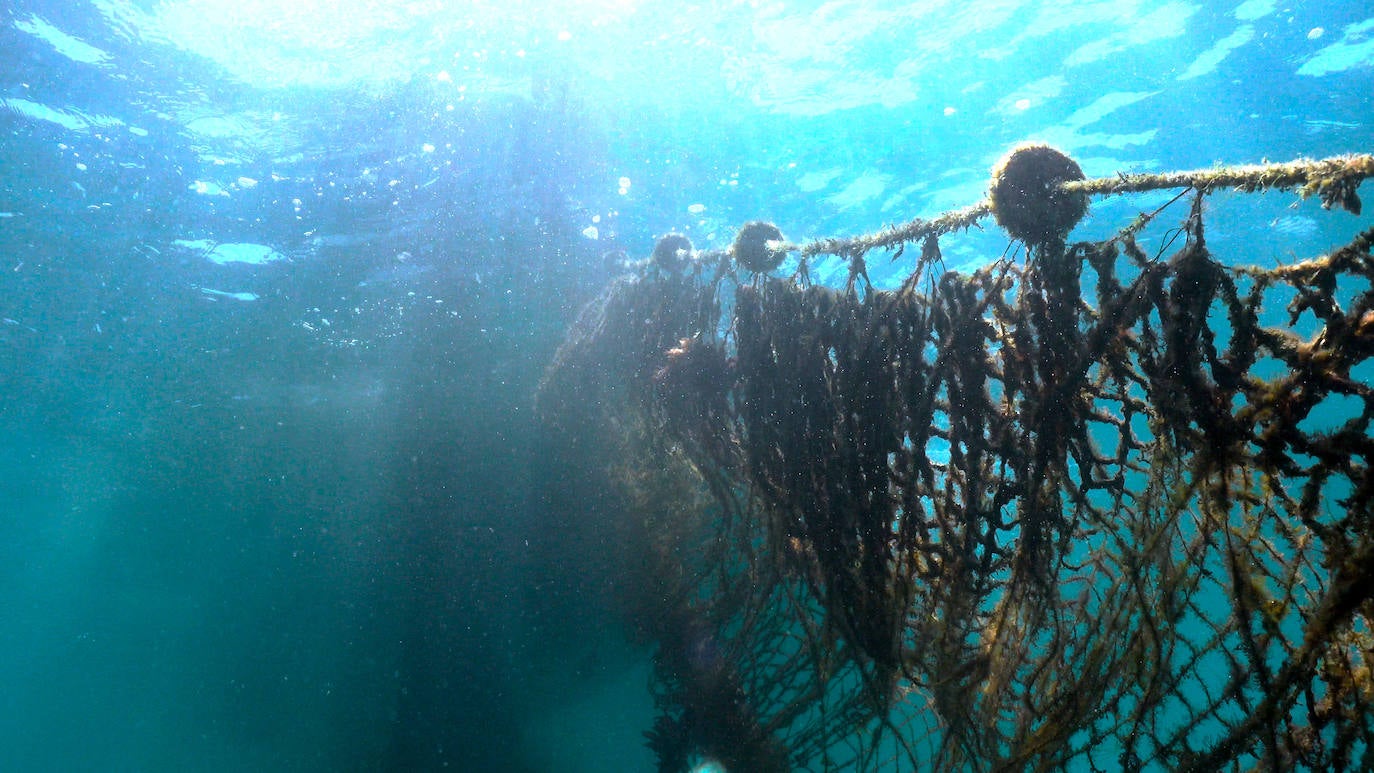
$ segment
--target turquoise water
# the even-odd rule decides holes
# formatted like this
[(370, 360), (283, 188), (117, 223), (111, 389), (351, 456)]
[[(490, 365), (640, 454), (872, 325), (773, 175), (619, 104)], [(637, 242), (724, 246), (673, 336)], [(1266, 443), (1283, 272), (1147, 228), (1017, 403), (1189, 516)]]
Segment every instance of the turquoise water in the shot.
[[(567, 523), (541, 499), (540, 483), (561, 473), (544, 465), (531, 396), (568, 322), (610, 275), (606, 253), (647, 256), (657, 234), (680, 229), (699, 247), (724, 247), (744, 220), (770, 218), (791, 238), (855, 234), (978, 201), (993, 161), (1015, 142), (1042, 138), (1069, 152), (1091, 176), (1364, 152), (1374, 148), (1374, 16), (1359, 3), (859, 3), (445, 3), (12, 1), (0, 9), (0, 501), (0, 770), (644, 770), (653, 767), (640, 735), (652, 722), (647, 653), (623, 638), (607, 600), (617, 575), (595, 525)], [(1211, 198), (1208, 242), (1219, 257), (1265, 264), (1323, 253), (1369, 221), (1277, 193)], [(1163, 201), (1147, 197), (1098, 203), (1075, 237), (1102, 236)], [(951, 268), (1000, 256), (1008, 240), (993, 226), (941, 244)], [(848, 269), (838, 261), (812, 266), (813, 278), (842, 284)], [(909, 267), (870, 262), (875, 282), (895, 282)]]

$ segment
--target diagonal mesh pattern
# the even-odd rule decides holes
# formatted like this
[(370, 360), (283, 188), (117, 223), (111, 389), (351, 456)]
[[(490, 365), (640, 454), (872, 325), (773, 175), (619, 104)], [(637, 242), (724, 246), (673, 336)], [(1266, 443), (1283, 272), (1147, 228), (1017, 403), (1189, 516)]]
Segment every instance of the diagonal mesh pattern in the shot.
[[(1374, 228), (1325, 256), (1275, 269), (1230, 266), (1212, 256), (1205, 237), (1202, 184), (1168, 254), (1147, 255), (1135, 239), (1149, 214), (1102, 242), (1067, 244), (1053, 236), (1033, 245), (1021, 265), (1004, 258), (971, 273), (941, 272), (937, 232), (904, 232), (923, 243), (918, 267), (895, 291), (867, 288), (861, 259), (877, 242), (838, 245), (856, 266), (845, 289), (811, 286), (803, 278), (738, 280), (723, 255), (706, 255), (686, 274), (646, 271), (615, 283), (583, 314), (548, 373), (539, 399), (565, 463), (602, 479), (619, 503), (624, 560), (620, 600), (633, 627), (657, 646), (655, 689), (661, 716), (648, 737), (664, 771), (684, 771), (705, 758), (732, 770), (1365, 770), (1374, 740), (1374, 475), (1374, 388), (1368, 383), (1374, 347)], [(1358, 184), (1345, 177), (1333, 202), (1346, 207)]]

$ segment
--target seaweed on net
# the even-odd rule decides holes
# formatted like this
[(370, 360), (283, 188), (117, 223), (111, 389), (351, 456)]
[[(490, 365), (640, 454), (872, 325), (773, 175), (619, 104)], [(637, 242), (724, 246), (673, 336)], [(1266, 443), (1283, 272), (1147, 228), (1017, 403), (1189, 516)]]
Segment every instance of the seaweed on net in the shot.
[[(546, 375), (540, 406), (567, 452), (556, 461), (598, 476), (621, 503), (621, 606), (631, 627), (656, 646), (655, 696), (661, 715), (647, 737), (664, 771), (683, 771), (708, 758), (731, 770), (1309, 769), (1366, 770), (1374, 760), (1374, 474), (1374, 389), (1355, 370), (1374, 358), (1374, 227), (1327, 255), (1276, 268), (1227, 265), (1211, 255), (1204, 226), (1203, 196), (1223, 186), (1245, 191), (1287, 187), (1358, 213), (1357, 185), (1374, 170), (1371, 156), (1087, 181), (1063, 155), (1032, 145), (1035, 152), (1000, 164), (990, 202), (871, 236), (788, 244), (777, 231), (767, 250), (841, 254), (855, 265), (843, 290), (735, 271), (724, 252), (619, 280), (581, 316)], [(1065, 242), (1092, 195), (1177, 186), (1192, 198), (1172, 254), (1147, 255), (1135, 235), (1173, 201), (1100, 242)], [(991, 213), (1028, 244), (1024, 262), (1002, 258), (968, 273), (942, 271), (938, 239)], [(893, 291), (855, 285), (867, 252), (922, 244), (915, 270)], [(1345, 401), (1343, 423), (1318, 430), (1309, 418), (1330, 399)], [(1289, 299), (1287, 324), (1267, 323), (1275, 299)], [(1015, 217), (1005, 207), (1066, 207)], [(1321, 325), (1310, 338), (1296, 332), (1309, 317)]]

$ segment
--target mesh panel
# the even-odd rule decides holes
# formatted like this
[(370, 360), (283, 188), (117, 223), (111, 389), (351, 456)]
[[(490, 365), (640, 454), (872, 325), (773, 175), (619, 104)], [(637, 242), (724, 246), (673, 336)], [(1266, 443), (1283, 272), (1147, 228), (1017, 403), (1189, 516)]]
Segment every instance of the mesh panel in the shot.
[[(542, 412), (586, 474), (602, 475), (627, 521), (622, 599), (629, 623), (657, 646), (655, 693), (661, 716), (647, 737), (666, 772), (712, 758), (730, 770), (1368, 770), (1373, 719), (1374, 479), (1370, 473), (1374, 390), (1366, 380), (1374, 344), (1374, 228), (1329, 255), (1274, 269), (1232, 266), (1208, 251), (1201, 206), (1206, 185), (1190, 179), (1195, 194), (1169, 254), (1147, 255), (1134, 236), (1163, 207), (1102, 242), (1068, 244), (1052, 236), (1032, 245), (1022, 263), (1003, 258), (969, 274), (940, 271), (938, 236), (988, 212), (986, 205), (875, 236), (773, 247), (841, 253), (852, 261), (851, 281), (842, 289), (811, 286), (802, 272), (789, 279), (737, 276), (723, 253), (704, 253), (679, 274), (651, 266), (614, 284), (584, 313), (550, 369), (541, 393)], [(867, 286), (864, 254), (911, 241), (923, 244), (915, 271), (894, 291)], [(1353, 211), (1359, 176), (1313, 191)], [(1252, 187), (1316, 185), (1309, 178), (1275, 178), (1277, 165)], [(1319, 332), (1304, 339), (1295, 330), (1316, 320)], [(1081, 181), (1081, 190), (1101, 194), (1102, 181)]]

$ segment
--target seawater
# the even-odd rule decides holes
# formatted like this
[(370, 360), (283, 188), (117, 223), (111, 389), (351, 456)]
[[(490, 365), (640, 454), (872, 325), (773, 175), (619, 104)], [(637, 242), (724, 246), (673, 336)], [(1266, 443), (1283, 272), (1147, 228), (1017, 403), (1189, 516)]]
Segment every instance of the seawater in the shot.
[[(1015, 141), (1042, 138), (1068, 151), (1091, 176), (1370, 151), (1374, 58), (1369, 14), (1348, 3), (1007, 3), (671, 3), (416, 4), (15, 0), (0, 9), (0, 511), (0, 768), (8, 770), (652, 770), (641, 735), (651, 724), (650, 653), (618, 626), (608, 528), (567, 522), (540, 497), (540, 484), (564, 474), (543, 457), (532, 394), (568, 323), (627, 258), (646, 257), (656, 235), (678, 229), (701, 247), (724, 247), (744, 220), (770, 218), (791, 238), (854, 234), (977, 202), (992, 162)], [(1210, 199), (1208, 242), (1222, 260), (1267, 264), (1310, 257), (1345, 241), (1365, 221), (1274, 193)], [(1075, 238), (1101, 237), (1161, 202), (1147, 196), (1099, 203)], [(943, 243), (950, 268), (986, 263), (1008, 247), (992, 226)], [(874, 281), (891, 285), (909, 270), (909, 262), (869, 261)], [(847, 266), (824, 260), (809, 268), (818, 282), (844, 283)]]

